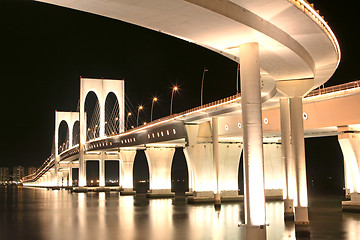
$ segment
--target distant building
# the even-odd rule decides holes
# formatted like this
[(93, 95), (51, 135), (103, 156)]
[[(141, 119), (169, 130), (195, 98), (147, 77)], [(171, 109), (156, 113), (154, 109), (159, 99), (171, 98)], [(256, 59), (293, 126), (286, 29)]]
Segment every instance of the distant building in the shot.
[(13, 181), (19, 182), (25, 175), (24, 172), (24, 167), (20, 166), (17, 166), (13, 168)]
[(6, 167), (1, 167), (0, 170), (0, 183), (8, 182), (10, 179), (9, 169)]
[(27, 175), (29, 175), (35, 172), (36, 172), (37, 168), (35, 167), (29, 167), (27, 173)]

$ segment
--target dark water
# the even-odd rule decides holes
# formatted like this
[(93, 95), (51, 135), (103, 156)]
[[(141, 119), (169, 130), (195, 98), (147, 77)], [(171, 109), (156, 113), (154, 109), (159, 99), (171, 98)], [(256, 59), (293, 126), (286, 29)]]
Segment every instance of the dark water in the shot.
[[(130, 196), (121, 196), (117, 193), (85, 193), (69, 194), (66, 190), (55, 191), (43, 189), (9, 187), (0, 189), (0, 239), (77, 239), (81, 240), (102, 239), (244, 239), (246, 230), (242, 227), (238, 227), (238, 223), (243, 220), (243, 203), (223, 204), (220, 211), (216, 211), (212, 205), (187, 205), (183, 196), (172, 199), (149, 200), (143, 195), (134, 197)], [(356, 240), (360, 239), (360, 214), (342, 213), (340, 201), (341, 197), (326, 196), (310, 198), (311, 239), (339, 239)], [(293, 223), (285, 225), (283, 221), (283, 202), (267, 202), (267, 218), (270, 225), (267, 229), (268, 239), (295, 239), (294, 227)]]

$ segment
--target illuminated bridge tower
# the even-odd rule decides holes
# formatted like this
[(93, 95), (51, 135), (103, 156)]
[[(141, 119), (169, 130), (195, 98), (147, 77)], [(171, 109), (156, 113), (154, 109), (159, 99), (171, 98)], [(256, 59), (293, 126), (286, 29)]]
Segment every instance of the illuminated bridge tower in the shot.
[[(85, 156), (86, 150), (85, 143), (86, 145), (87, 127), (85, 109), (85, 101), (87, 96), (89, 92), (94, 92), (98, 99), (99, 103), (99, 138), (101, 139), (106, 137), (105, 132), (105, 105), (106, 99), (109, 93), (113, 93), (116, 97), (119, 104), (119, 108), (118, 125), (120, 133), (124, 131), (124, 81), (122, 80), (98, 79), (80, 78), (80, 128), (79, 161), (79, 187), (83, 187), (86, 186), (86, 160)], [(99, 186), (104, 188), (105, 184), (105, 163), (104, 165), (105, 160), (104, 157), (100, 157), (99, 161), (100, 161), (99, 167), (100, 177)], [(105, 154), (101, 154), (102, 156)]]
[(55, 152), (55, 173), (53, 181), (55, 186), (61, 186), (60, 182), (67, 183), (64, 185), (71, 186), (72, 184), (72, 161), (68, 164), (69, 166), (64, 167), (64, 168), (60, 166), (59, 145), (59, 136), (60, 124), (65, 121), (68, 131), (67, 135), (68, 137), (68, 141), (69, 142), (65, 143), (66, 148), (72, 148), (74, 144), (74, 138), (77, 134), (76, 132), (75, 125), (79, 123), (79, 112), (67, 112), (55, 111), (55, 132), (54, 136), (55, 136), (54, 142)]

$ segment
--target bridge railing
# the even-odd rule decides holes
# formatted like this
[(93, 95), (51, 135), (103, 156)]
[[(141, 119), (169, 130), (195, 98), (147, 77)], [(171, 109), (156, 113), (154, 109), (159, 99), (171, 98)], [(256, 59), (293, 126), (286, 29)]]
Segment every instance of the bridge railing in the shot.
[(310, 97), (327, 94), (330, 93), (347, 90), (351, 89), (358, 88), (360, 87), (360, 81), (358, 80), (359, 81), (355, 81), (342, 84), (328, 87), (324, 88), (319, 88), (315, 89), (305, 96), (305, 98)]

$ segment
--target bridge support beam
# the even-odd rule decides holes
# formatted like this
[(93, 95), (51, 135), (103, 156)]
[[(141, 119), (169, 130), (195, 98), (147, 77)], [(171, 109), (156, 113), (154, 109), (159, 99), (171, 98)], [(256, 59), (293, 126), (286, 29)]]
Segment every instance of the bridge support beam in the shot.
[(293, 175), (293, 160), (291, 152), (290, 129), (290, 119), (289, 102), (288, 98), (280, 99), (280, 110), (281, 132), (281, 155), (282, 161), (284, 168), (285, 179), (284, 194), (284, 221), (290, 221), (294, 220), (294, 210), (293, 204), (294, 194), (293, 189), (295, 188), (294, 184)]
[(72, 179), (73, 175), (72, 174), (73, 168), (73, 164), (71, 161), (68, 166), (69, 168), (68, 184), (69, 187), (70, 185), (70, 188), (73, 184)]
[(292, 149), (292, 153), (294, 160), (296, 186), (295, 205), (295, 228), (296, 236), (310, 236), (310, 231), (308, 213), (308, 203), (307, 186), (306, 173), (305, 150), (304, 137), (303, 114), (303, 110), (302, 97), (314, 86), (314, 79), (304, 79), (302, 80), (294, 80), (280, 81), (276, 82), (278, 90), (286, 95), (290, 98), (290, 117), (291, 131)]
[(340, 144), (343, 153), (344, 159), (344, 163), (346, 170), (346, 176), (348, 177), (347, 182), (350, 192), (350, 201), (342, 201), (342, 207), (343, 211), (347, 211), (360, 212), (360, 173), (359, 169), (360, 163), (360, 133), (350, 132), (340, 133), (338, 136), (338, 140)]
[(136, 149), (129, 149), (125, 150), (121, 150), (119, 151), (120, 159), (120, 186), (122, 187), (122, 191), (119, 193), (122, 195), (133, 195), (136, 193), (133, 188), (133, 169), (134, 161), (136, 154)]
[(242, 100), (243, 140), (244, 179), (245, 183), (244, 197), (245, 213), (246, 235), (246, 239), (266, 239), (265, 197), (264, 186), (264, 170), (262, 128), (261, 92), (260, 81), (259, 43), (246, 43), (241, 45), (239, 50)]
[[(186, 125), (187, 137), (187, 145), (184, 149), (184, 153), (187, 162), (191, 169), (189, 169), (189, 179), (192, 180), (193, 186), (193, 196), (188, 197), (188, 203), (205, 202), (214, 202), (214, 192), (216, 192), (216, 184), (214, 170), (213, 152), (212, 139), (212, 134), (210, 122), (205, 122), (197, 125)], [(190, 180), (189, 183), (189, 188), (191, 188), (190, 185)]]
[(105, 187), (105, 152), (102, 151), (100, 154), (99, 165), (99, 187)]
[(284, 179), (283, 174), (283, 168), (281, 160), (281, 145), (277, 143), (267, 143), (263, 145), (264, 157), (264, 168), (265, 190), (265, 198), (269, 200), (282, 200), (283, 198)]
[(149, 167), (149, 173), (150, 189), (148, 193), (147, 192), (147, 197), (154, 198), (172, 197), (176, 194), (171, 192), (171, 169), (173, 157), (175, 152), (175, 148), (160, 148), (150, 147), (145, 150), (145, 155), (146, 155)]
[(216, 191), (214, 195), (215, 208), (216, 207), (220, 207), (221, 206), (221, 202), (219, 186), (219, 180), (220, 164), (220, 160), (219, 145), (218, 126), (218, 117), (212, 117), (212, 132), (213, 152), (213, 158), (215, 175), (216, 183)]

